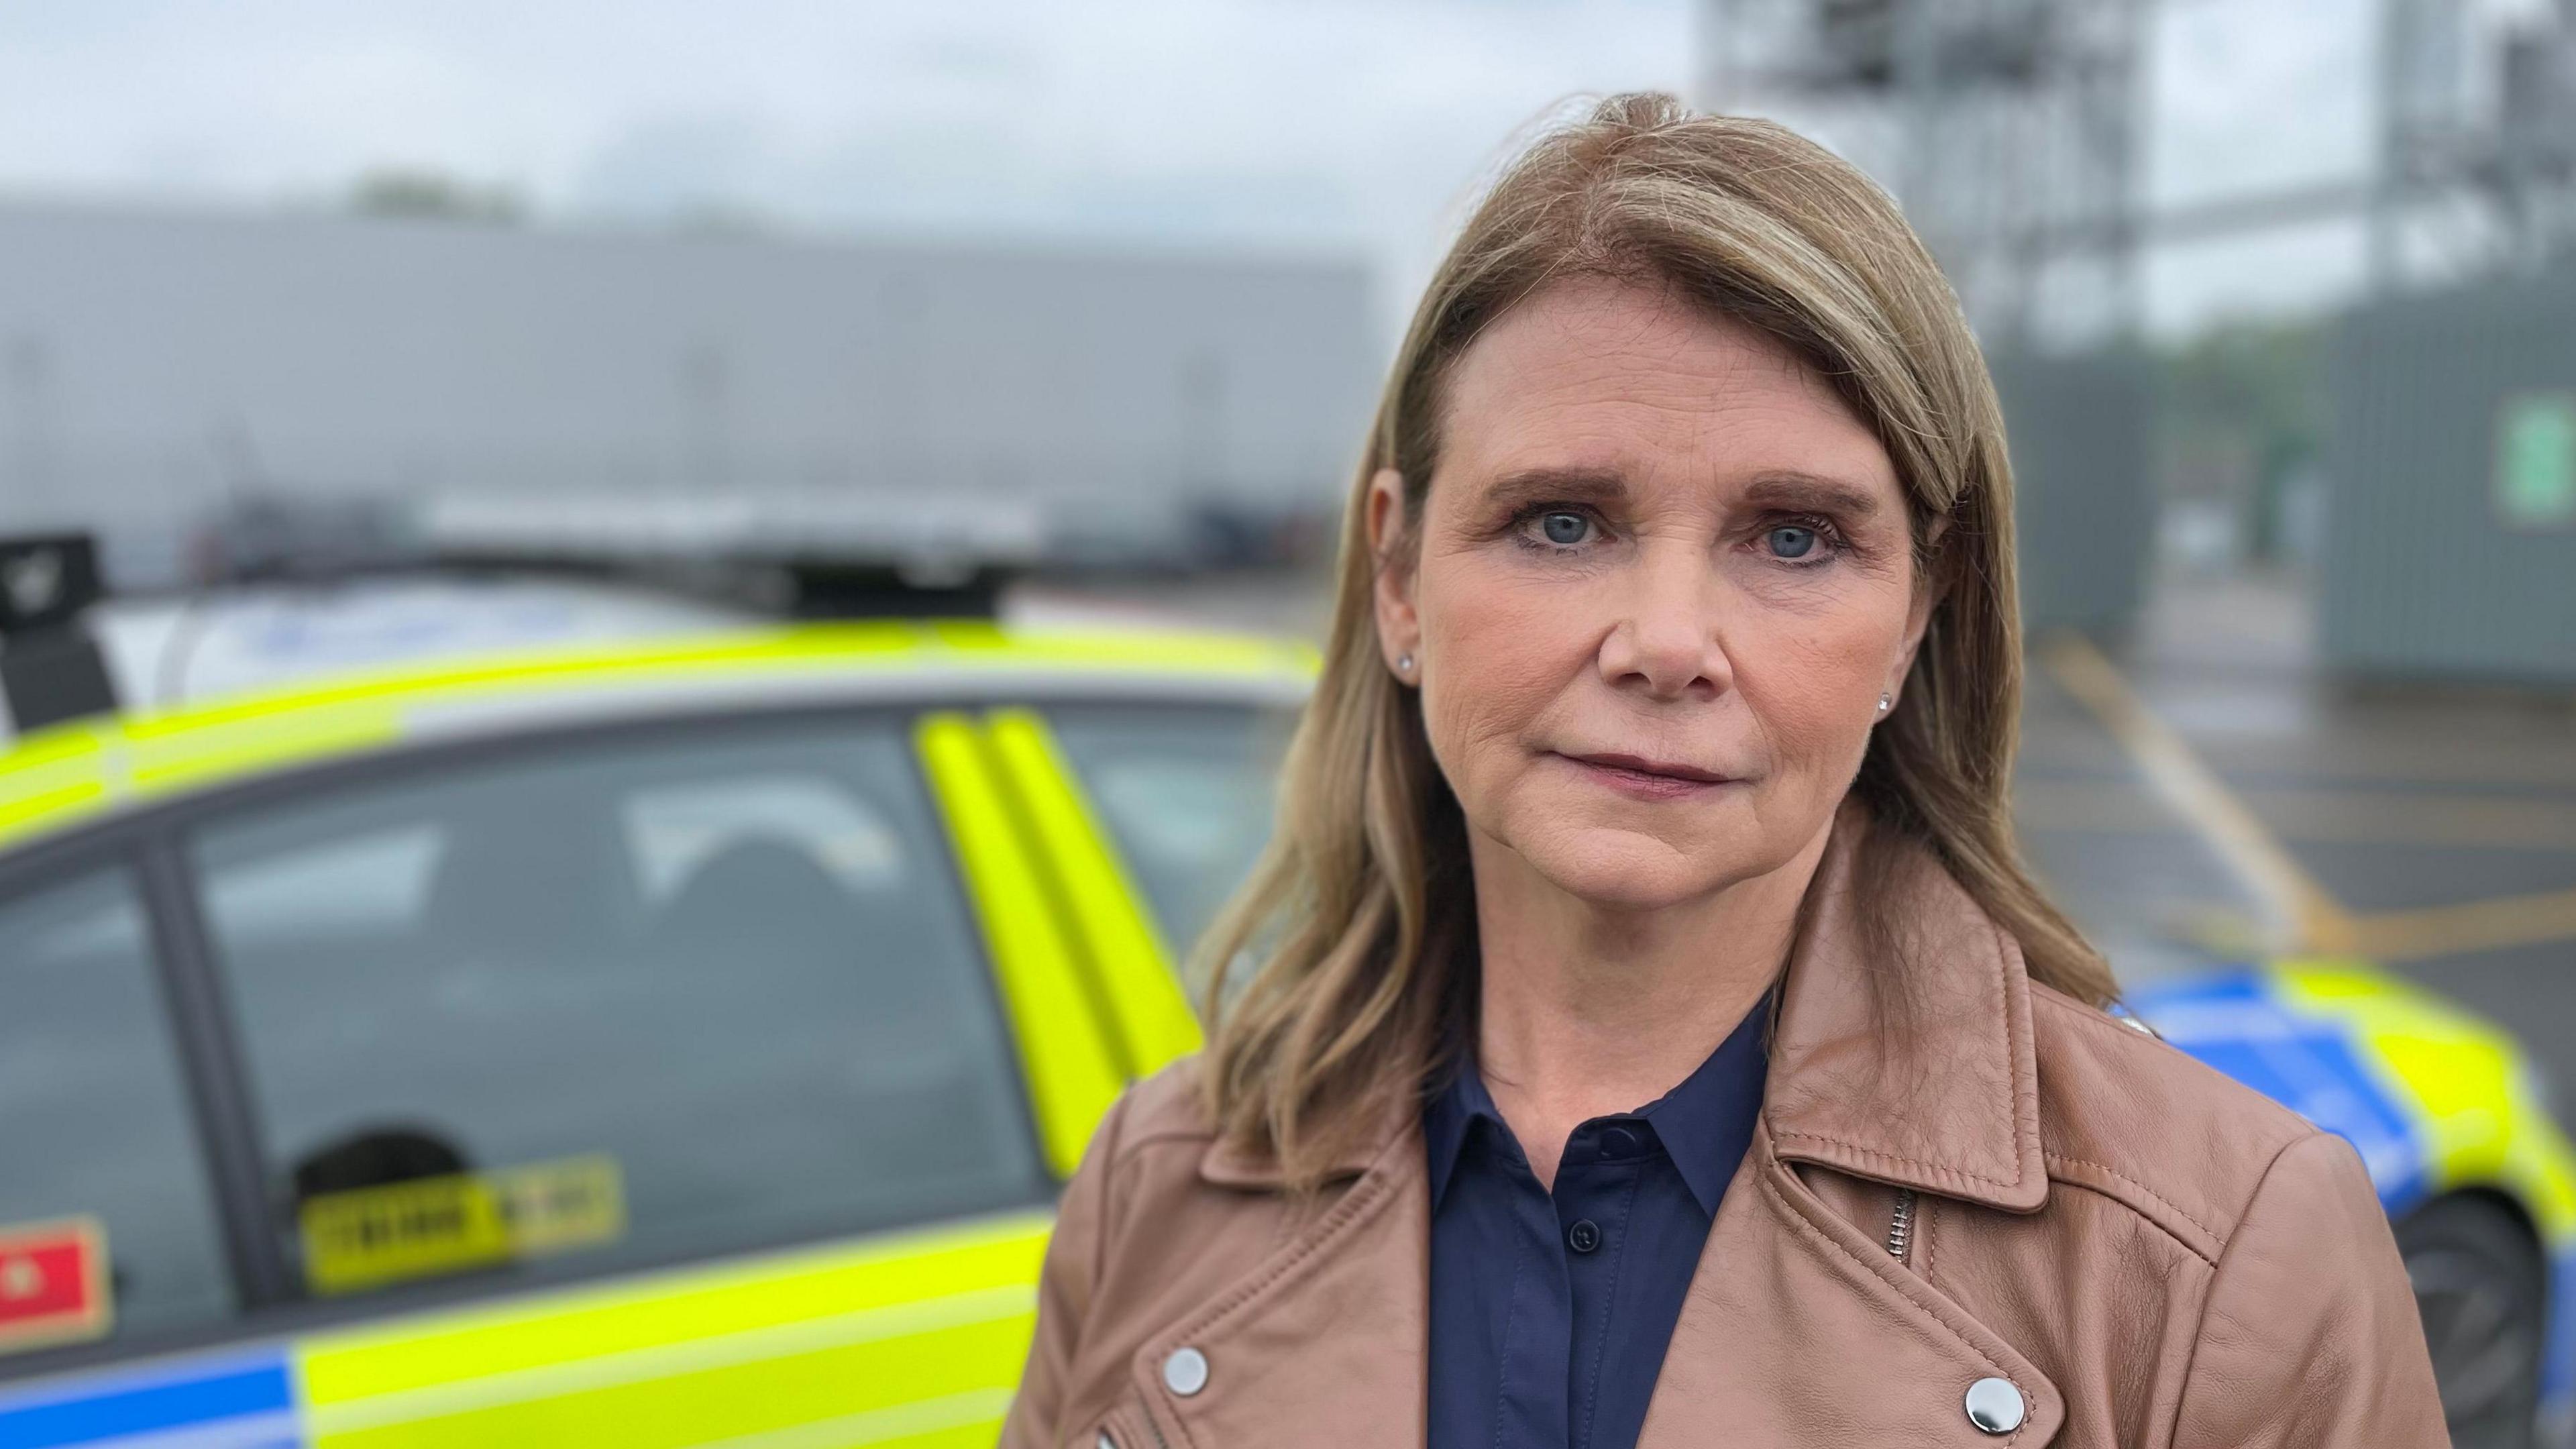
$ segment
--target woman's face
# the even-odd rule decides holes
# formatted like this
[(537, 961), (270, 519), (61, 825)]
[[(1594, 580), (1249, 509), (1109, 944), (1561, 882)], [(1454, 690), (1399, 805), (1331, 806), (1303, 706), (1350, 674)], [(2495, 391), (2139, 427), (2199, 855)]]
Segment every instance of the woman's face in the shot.
[[(1897, 694), (1930, 609), (1915, 576), (1905, 499), (1887, 452), (1830, 388), (1773, 340), (1649, 288), (1592, 280), (1559, 284), (1511, 310), (1471, 345), (1449, 374), (1440, 456), (1411, 550), (1382, 571), (1375, 603), (1389, 666), (1410, 654), (1431, 748), (1465, 812), (1483, 875), (1495, 846), (1567, 892), (1605, 906), (1647, 909), (1686, 902), (1783, 867), (1822, 835), (1857, 771), (1883, 695)], [(1401, 545), (1401, 480), (1390, 471), (1372, 481), (1369, 524), (1382, 556)]]

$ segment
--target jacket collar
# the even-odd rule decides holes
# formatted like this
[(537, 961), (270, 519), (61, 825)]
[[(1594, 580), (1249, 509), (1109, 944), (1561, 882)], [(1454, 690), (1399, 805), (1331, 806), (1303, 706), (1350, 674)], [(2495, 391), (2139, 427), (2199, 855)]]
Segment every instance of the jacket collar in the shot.
[[(1844, 806), (1808, 897), (1806, 922), (1787, 968), (1775, 1013), (1763, 1118), (1779, 1157), (2014, 1212), (2035, 1211), (2047, 1198), (2028, 978), (2018, 948), (1922, 848), (1899, 847), (1884, 880), (1860, 881), (1857, 856), (1870, 824), (1860, 805)], [(1210, 1184), (1247, 1189), (1276, 1189), (1283, 1181), (1275, 1161), (1220, 1139), (1202, 1154), (1200, 1173)], [(1378, 1129), (1356, 1141), (1329, 1175), (1337, 1180), (1358, 1176), (1398, 1138), (1418, 1131), (1420, 1102), (1389, 1103)], [(1885, 911), (1902, 940), (1899, 962), (1864, 926), (1861, 900), (1867, 890), (1897, 893)]]
[[(1199, 1165), (1202, 1180), (1217, 1186), (1250, 1190), (1278, 1190), (1285, 1186), (1285, 1177), (1277, 1161), (1269, 1154), (1246, 1150), (1221, 1135), (1204, 1150)], [(1336, 1183), (1360, 1176), (1400, 1137), (1418, 1130), (1420, 1102), (1409, 1095), (1400, 1103), (1391, 1103), (1374, 1129), (1356, 1139), (1327, 1170), (1326, 1183)]]
[[(1850, 1174), (2015, 1212), (2034, 1212), (2045, 1202), (2048, 1182), (2042, 1154), (2030, 986), (2020, 951), (1924, 848), (1899, 845), (1883, 879), (1860, 880), (1857, 857), (1870, 825), (1859, 806), (1845, 806), (1809, 896), (1807, 923), (1785, 975), (1763, 1113), (1779, 1157), (1820, 1163)], [(1897, 896), (1882, 907), (1898, 938), (1892, 949), (1864, 927), (1863, 898), (1871, 890)]]

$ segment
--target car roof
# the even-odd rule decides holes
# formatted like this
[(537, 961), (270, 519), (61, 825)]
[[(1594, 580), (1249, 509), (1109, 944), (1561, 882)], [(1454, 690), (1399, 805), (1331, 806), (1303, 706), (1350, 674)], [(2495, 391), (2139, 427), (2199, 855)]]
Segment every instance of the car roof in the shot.
[(883, 620), (726, 629), (653, 639), (508, 650), (326, 676), (162, 709), (133, 710), (59, 725), (0, 744), (0, 853), (11, 852), (96, 820), (338, 760), (478, 737), (505, 737), (602, 722), (874, 702), (914, 703), (1106, 698), (1291, 705), (1304, 698), (1317, 663), (1310, 646), (1253, 637), (1160, 630), (1019, 628), (984, 620)]

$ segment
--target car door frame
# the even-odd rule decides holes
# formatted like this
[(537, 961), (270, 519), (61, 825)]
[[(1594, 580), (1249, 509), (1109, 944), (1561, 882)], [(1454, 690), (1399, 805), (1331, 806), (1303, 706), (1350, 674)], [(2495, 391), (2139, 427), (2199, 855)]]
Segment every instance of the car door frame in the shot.
[(0, 857), (0, 903), (92, 876), (124, 872), (144, 919), (151, 956), (150, 989), (162, 1018), (205, 1195), (234, 1306), (228, 1316), (199, 1327), (173, 1331), (136, 1346), (109, 1339), (48, 1347), (0, 1357), (0, 1384), (257, 1337), (243, 1328), (258, 1294), (280, 1268), (270, 1244), (251, 1240), (262, 1230), (241, 1193), (245, 1171), (256, 1172), (255, 1160), (244, 1157), (241, 1081), (227, 1023), (200, 1009), (214, 988), (172, 853), (171, 842), (152, 813), (91, 821), (58, 837)]

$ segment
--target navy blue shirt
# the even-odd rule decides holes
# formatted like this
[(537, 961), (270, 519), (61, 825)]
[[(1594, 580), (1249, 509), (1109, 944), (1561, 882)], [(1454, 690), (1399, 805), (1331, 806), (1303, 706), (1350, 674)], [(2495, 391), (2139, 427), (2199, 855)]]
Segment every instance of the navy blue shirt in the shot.
[(1632, 1113), (1588, 1119), (1570, 1134), (1551, 1190), (1542, 1187), (1472, 1064), (1426, 1103), (1423, 1118), (1432, 1200), (1428, 1449), (1633, 1449), (1668, 1342), (1721, 1198), (1751, 1139), (1764, 1088), (1766, 1005), (1758, 1005), (1704, 1063), (1666, 1096)]

